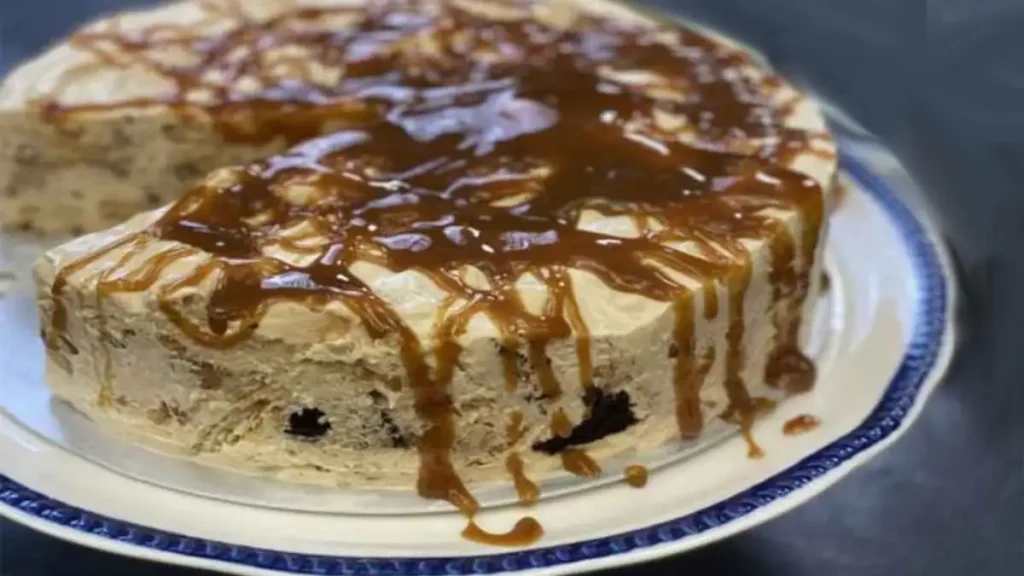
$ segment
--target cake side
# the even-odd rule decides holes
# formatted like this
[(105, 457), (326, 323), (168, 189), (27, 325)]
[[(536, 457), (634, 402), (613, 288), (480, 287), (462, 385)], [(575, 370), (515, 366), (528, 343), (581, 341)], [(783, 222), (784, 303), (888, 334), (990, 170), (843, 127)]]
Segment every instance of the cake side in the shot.
[[(99, 294), (97, 284), (126, 253), (115, 251), (70, 278), (61, 298), (69, 319), (60, 347), (49, 354), (46, 379), (56, 394), (93, 418), (140, 442), (232, 467), (294, 480), (346, 485), (402, 486), (415, 479), (420, 463), (415, 447), (425, 429), (394, 338), (373, 339), (342, 304), (319, 311), (289, 301), (272, 307), (251, 338), (227, 350), (212, 349), (188, 339), (162, 309), (168, 306), (186, 313), (195, 324), (203, 323), (210, 285), (197, 286), (161, 299), (159, 287), (141, 293)], [(580, 383), (577, 352), (573, 340), (551, 342), (543, 350), (563, 391), (559, 399), (547, 400), (525, 347), (508, 351), (492, 328), (480, 321), (463, 337), (459, 365), (449, 385), (459, 419), (453, 461), (465, 481), (473, 483), (504, 480), (506, 454), (517, 448), (533, 480), (562, 472), (560, 453), (571, 444), (557, 441), (551, 429), (551, 415), (560, 409), (581, 430), (579, 447), (598, 460), (653, 449), (679, 438), (673, 377), (678, 351), (673, 337), (674, 313), (671, 305), (614, 292), (601, 285), (580, 282), (576, 298), (590, 306), (592, 391)], [(781, 392), (764, 384), (764, 370), (774, 340), (769, 241), (750, 246), (752, 276), (745, 300), (743, 355), (747, 361), (742, 375), (752, 396), (781, 400)], [(730, 403), (725, 386), (729, 309), (723, 306), (714, 318), (698, 317), (694, 355), (714, 355), (700, 390), (702, 421), (712, 423)], [(159, 213), (142, 215), (119, 229), (83, 238), (49, 253), (36, 266), (43, 326), (52, 325), (54, 305), (51, 290), (57, 270), (97, 248), (145, 228)], [(161, 286), (171, 286), (207, 259), (197, 253), (165, 273)], [(440, 302), (421, 300), (417, 309), (407, 309), (409, 325), (428, 326)], [(516, 357), (517, 373), (513, 391), (504, 386), (502, 360), (508, 353)], [(156, 241), (143, 259), (181, 247)], [(713, 280), (718, 299), (729, 299), (723, 280)], [(421, 334), (428, 355), (436, 344), (429, 333)], [(704, 297), (697, 291), (693, 306), (701, 310)], [(521, 431), (510, 435), (507, 427), (518, 421)], [(799, 218), (793, 214), (787, 220), (795, 226)]]

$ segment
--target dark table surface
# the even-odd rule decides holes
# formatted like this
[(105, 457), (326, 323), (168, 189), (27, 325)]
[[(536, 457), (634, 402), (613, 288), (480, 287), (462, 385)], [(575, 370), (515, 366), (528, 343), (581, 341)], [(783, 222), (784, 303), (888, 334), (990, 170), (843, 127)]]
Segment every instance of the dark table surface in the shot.
[[(1022, 263), (1024, 211), (1024, 0), (646, 0), (650, 4), (712, 24), (763, 50), (779, 68), (839, 103), (896, 151), (927, 192), (958, 260), (962, 277), (965, 324), (958, 356), (950, 374), (911, 429), (894, 446), (806, 506), (744, 534), (685, 555), (618, 574), (683, 573), (785, 575), (922, 574), (1024, 575), (1024, 382), (1015, 369), (1024, 352), (1019, 332), (1024, 323), (1024, 267)], [(79, 548), (0, 520), (0, 575), (123, 574), (196, 575), (200, 572), (153, 565)], [(32, 55), (85, 19), (109, 10), (151, 3), (144, 0), (0, 0), (0, 73)]]

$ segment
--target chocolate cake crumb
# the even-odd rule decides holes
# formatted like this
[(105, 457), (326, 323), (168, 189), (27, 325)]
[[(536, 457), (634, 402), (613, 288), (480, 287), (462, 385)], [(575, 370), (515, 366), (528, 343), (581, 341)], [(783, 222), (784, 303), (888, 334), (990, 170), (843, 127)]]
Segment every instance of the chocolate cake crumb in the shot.
[(409, 447), (409, 443), (405, 436), (401, 432), (398, 426), (387, 412), (382, 411), (381, 416), (383, 423), (391, 441), (392, 447), (404, 449)]
[(673, 359), (678, 356), (678, 347), (675, 343), (671, 343), (668, 349), (668, 358)]
[(546, 440), (537, 442), (532, 445), (533, 450), (551, 455), (560, 453), (571, 447), (593, 442), (615, 433), (625, 430), (637, 422), (628, 393), (621, 390), (614, 393), (609, 393), (600, 388), (589, 386), (582, 397), (587, 409), (587, 415), (578, 425), (573, 428), (569, 436), (565, 437), (554, 436)]
[(397, 448), (408, 448), (410, 444), (406, 437), (391, 416), (387, 408), (387, 400), (385, 395), (378, 391), (374, 390), (369, 392), (374, 404), (381, 407), (380, 412), (381, 421), (391, 441), (392, 447)]
[(288, 426), (285, 430), (286, 434), (310, 439), (314, 439), (322, 437), (331, 429), (331, 425), (326, 416), (326, 414), (317, 408), (303, 408), (300, 410), (292, 413), (289, 417)]

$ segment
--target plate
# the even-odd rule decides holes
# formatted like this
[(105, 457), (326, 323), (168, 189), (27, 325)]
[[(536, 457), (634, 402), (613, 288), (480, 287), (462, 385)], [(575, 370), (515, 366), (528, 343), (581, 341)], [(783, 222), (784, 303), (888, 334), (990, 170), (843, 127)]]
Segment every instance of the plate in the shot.
[[(111, 552), (165, 562), (243, 574), (282, 573), (353, 574), (564, 574), (634, 563), (682, 552), (755, 526), (804, 503), (893, 442), (913, 420), (948, 366), (954, 346), (954, 285), (950, 261), (909, 180), (891, 156), (842, 120), (837, 123), (846, 191), (832, 219), (825, 260), (832, 286), (818, 307), (813, 349), (820, 378), (814, 392), (790, 399), (755, 425), (754, 434), (767, 455), (759, 460), (749, 460), (745, 443), (737, 434), (724, 434), (719, 442), (696, 454), (656, 454), (648, 487), (639, 491), (626, 485), (610, 462), (604, 482), (581, 483), (557, 478), (551, 487), (556, 493), (529, 510), (545, 526), (546, 536), (533, 548), (505, 551), (460, 540), (463, 519), (457, 514), (401, 495), (378, 495), (340, 490), (300, 489), (215, 471), (189, 475), (187, 462), (135, 450), (126, 443), (97, 434), (49, 399), (40, 377), (43, 351), (32, 328), (34, 314), (23, 268), (16, 268), (0, 304), (0, 368), (0, 514), (48, 534)], [(505, 530), (523, 513), (519, 507), (504, 506), (499, 490), (478, 520), (488, 529)], [(801, 436), (784, 436), (783, 424), (798, 414), (814, 414), (821, 426)]]

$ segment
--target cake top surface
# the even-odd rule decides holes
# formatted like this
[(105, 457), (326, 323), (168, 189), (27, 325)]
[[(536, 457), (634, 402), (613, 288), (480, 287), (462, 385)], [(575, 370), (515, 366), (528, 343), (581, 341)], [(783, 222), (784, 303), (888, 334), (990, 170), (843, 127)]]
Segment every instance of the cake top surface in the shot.
[[(182, 243), (224, 262), (245, 262), (250, 278), (219, 282), (226, 308), (215, 311), (223, 333), (230, 323), (252, 325), (270, 301), (340, 297), (358, 312), (372, 333), (392, 332), (405, 323), (421, 338), (435, 340), (437, 306), (469, 307), (483, 313), (474, 323), (480, 334), (499, 335), (586, 332), (585, 320), (568, 327), (543, 311), (550, 295), (591, 290), (602, 303), (584, 312), (597, 332), (614, 332), (664, 309), (640, 307), (650, 299), (667, 303), (682, 289), (723, 273), (732, 265), (722, 244), (759, 241), (776, 219), (764, 216), (819, 201), (834, 167), (834, 148), (812, 104), (737, 48), (687, 30), (655, 23), (613, 4), (560, 0), (541, 2), (292, 2), (188, 2), (100, 22), (75, 35), (68, 45), (93, 59), (91, 66), (64, 71), (63, 91), (39, 100), (50, 115), (63, 116), (150, 107), (181, 111), (203, 110), (230, 138), (264, 138), (266, 131), (298, 143), (288, 152), (259, 163), (217, 171), (146, 228), (150, 252), (168, 249), (161, 241)], [(107, 73), (134, 78), (112, 89)], [(87, 91), (96, 77), (107, 77), (105, 90)], [(474, 314), (466, 312), (455, 331), (466, 331)], [(570, 298), (554, 307), (577, 306)]]

